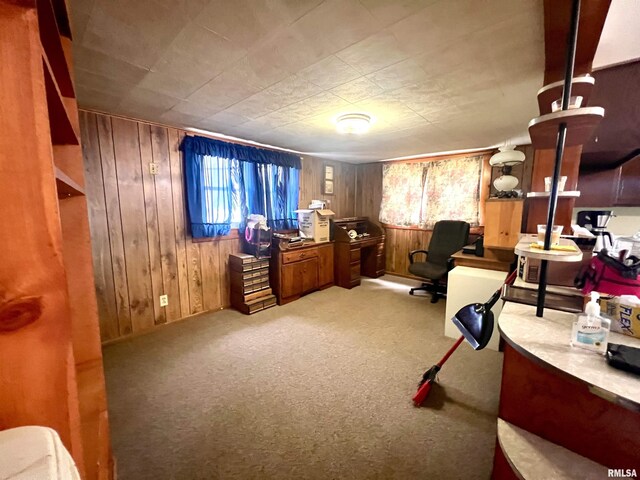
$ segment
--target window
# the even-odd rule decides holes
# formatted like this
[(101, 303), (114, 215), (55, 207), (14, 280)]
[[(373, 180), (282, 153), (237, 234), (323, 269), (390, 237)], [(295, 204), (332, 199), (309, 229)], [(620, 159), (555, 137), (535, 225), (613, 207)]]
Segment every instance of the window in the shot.
[(278, 229), (297, 228), (297, 216), (294, 212), (298, 206), (300, 158), (292, 154), (227, 143), (203, 137), (188, 137), (184, 139), (182, 146), (185, 163), (185, 180), (187, 195), (187, 204), (192, 236), (198, 238), (229, 234), (230, 228), (240, 226), (248, 214), (259, 214), (265, 216), (270, 227)]
[(438, 220), (463, 220), (477, 227), (479, 215), (479, 198), (482, 163), (482, 155), (418, 163), (402, 162), (386, 164), (383, 168), (383, 193), (380, 216), (380, 222), (397, 226), (410, 226), (426, 228), (432, 228)]

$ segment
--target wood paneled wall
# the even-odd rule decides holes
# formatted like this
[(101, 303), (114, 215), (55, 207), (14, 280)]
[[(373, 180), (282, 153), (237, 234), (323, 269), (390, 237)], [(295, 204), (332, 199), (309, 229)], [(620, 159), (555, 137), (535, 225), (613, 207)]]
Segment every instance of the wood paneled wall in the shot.
[[(334, 161), (326, 161), (311, 157), (302, 157), (302, 170), (300, 178), (300, 191), (299, 202), (300, 208), (306, 208), (313, 199), (324, 199), (329, 201), (329, 208), (336, 213), (335, 218), (351, 217), (356, 215), (356, 181), (357, 165)], [(334, 195), (326, 195), (322, 193), (322, 186), (324, 175), (324, 164), (334, 165)]]
[[(229, 236), (205, 242), (193, 242), (188, 232), (184, 198), (182, 160), (179, 145), (186, 131), (91, 112), (81, 111), (80, 116), (87, 192), (90, 214), (93, 257), (102, 341), (108, 341), (202, 312), (229, 307), (228, 254), (240, 251), (241, 244), (236, 230)], [(324, 161), (310, 157), (304, 159), (300, 180), (300, 205), (305, 208), (312, 198), (328, 198), (338, 218), (355, 215), (356, 166), (337, 162), (330, 162), (335, 168), (335, 195), (327, 196), (321, 194)], [(159, 165), (159, 175), (150, 175), (148, 165), (152, 162)], [(169, 306), (160, 308), (159, 297), (165, 293), (169, 298)]]
[(371, 163), (367, 164), (358, 165), (357, 170), (357, 178), (356, 182), (357, 186), (356, 211), (356, 216), (366, 216), (372, 221), (379, 223), (380, 208), (382, 197), (382, 179), (383, 163)]

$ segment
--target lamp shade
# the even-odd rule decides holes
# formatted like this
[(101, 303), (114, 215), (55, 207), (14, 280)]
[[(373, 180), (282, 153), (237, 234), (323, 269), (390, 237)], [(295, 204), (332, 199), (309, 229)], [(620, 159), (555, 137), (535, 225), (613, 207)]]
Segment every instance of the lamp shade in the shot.
[(518, 185), (519, 181), (517, 177), (510, 175), (502, 175), (495, 179), (493, 183), (494, 187), (499, 191), (510, 191), (514, 189)]
[(515, 145), (508, 145), (499, 148), (499, 152), (492, 156), (489, 162), (491, 166), (512, 166), (524, 162), (525, 158), (525, 154), (523, 152), (515, 150)]

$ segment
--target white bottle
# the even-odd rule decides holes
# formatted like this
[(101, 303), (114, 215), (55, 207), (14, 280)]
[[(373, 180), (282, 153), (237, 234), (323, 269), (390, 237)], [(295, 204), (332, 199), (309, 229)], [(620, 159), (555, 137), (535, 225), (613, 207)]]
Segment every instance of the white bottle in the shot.
[(611, 324), (610, 320), (600, 316), (600, 309), (597, 301), (600, 295), (596, 292), (591, 292), (591, 300), (586, 305), (584, 314), (579, 315), (573, 325), (571, 346), (583, 348), (604, 354), (606, 351)]

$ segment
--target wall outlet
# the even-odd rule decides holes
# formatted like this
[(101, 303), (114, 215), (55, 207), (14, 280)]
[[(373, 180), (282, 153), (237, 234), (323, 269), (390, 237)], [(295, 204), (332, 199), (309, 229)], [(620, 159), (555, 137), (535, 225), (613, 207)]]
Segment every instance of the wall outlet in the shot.
[(150, 174), (155, 175), (157, 175), (159, 172), (159, 167), (157, 163), (149, 163), (149, 166)]
[(160, 305), (161, 307), (165, 307), (168, 306), (168, 295), (161, 295), (160, 298)]

